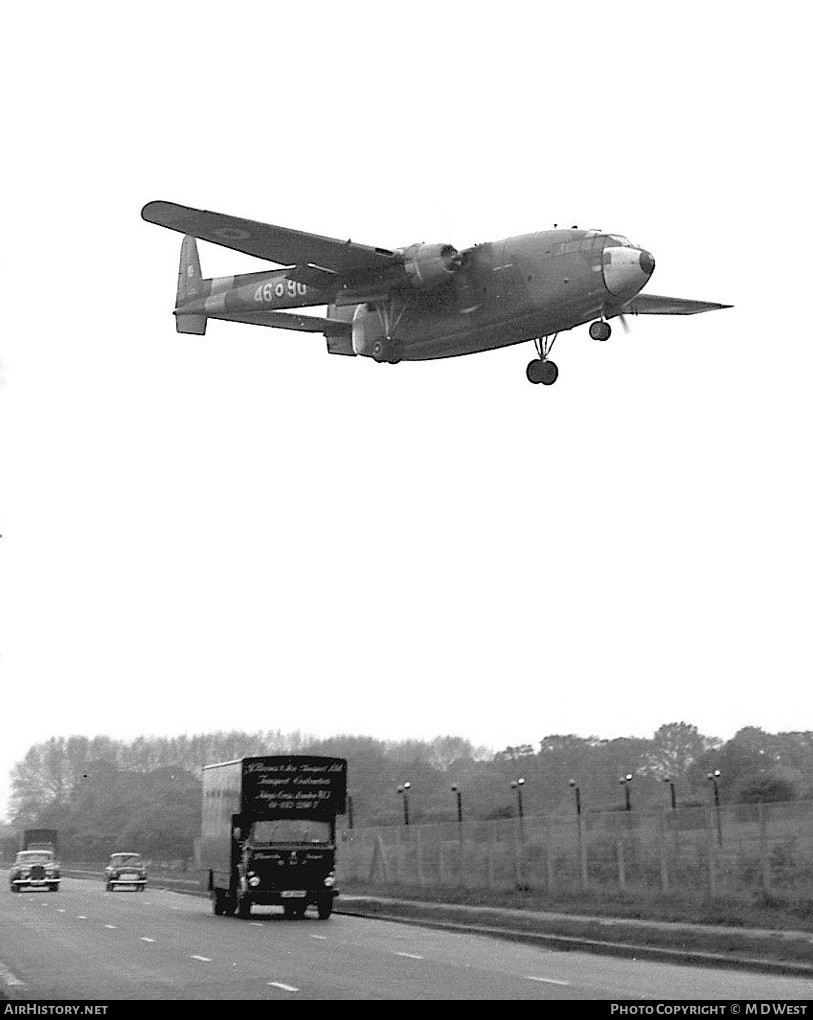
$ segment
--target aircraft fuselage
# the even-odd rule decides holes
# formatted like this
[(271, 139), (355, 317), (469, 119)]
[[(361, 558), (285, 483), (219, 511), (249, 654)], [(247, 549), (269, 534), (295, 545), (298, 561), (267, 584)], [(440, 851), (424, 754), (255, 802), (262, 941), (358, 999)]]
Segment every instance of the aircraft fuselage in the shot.
[(368, 356), (384, 361), (425, 360), (480, 352), (558, 333), (595, 319), (612, 317), (647, 284), (655, 265), (652, 256), (622, 237), (593, 230), (559, 229), (522, 235), (479, 245), (460, 253), (461, 265), (445, 282), (423, 291), (385, 269), (373, 280), (369, 273), (356, 285), (352, 278), (335, 287), (316, 269), (298, 267), (200, 281), (199, 292), (176, 308), (176, 315), (202, 315), (213, 318), (262, 323), (263, 313), (328, 304), (330, 315), (352, 322), (351, 337), (328, 344), (332, 352)]

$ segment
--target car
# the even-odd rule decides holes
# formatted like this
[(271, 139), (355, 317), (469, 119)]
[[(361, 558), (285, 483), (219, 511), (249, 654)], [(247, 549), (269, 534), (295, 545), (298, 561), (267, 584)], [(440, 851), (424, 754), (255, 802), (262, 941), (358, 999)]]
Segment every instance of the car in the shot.
[(18, 892), (25, 888), (47, 889), (52, 892), (58, 891), (61, 879), (60, 874), (60, 868), (53, 851), (41, 849), (21, 851), (17, 854), (10, 870), (9, 879), (11, 891)]
[(124, 886), (130, 887), (143, 892), (147, 884), (147, 878), (146, 863), (140, 854), (129, 852), (117, 852), (112, 854), (105, 870), (105, 882), (107, 891), (114, 891), (117, 887)]

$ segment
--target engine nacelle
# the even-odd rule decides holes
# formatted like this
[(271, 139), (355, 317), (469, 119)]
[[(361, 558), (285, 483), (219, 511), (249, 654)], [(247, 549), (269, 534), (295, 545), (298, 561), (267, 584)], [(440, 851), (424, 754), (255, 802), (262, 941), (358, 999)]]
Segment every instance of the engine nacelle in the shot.
[(460, 266), (460, 254), (451, 244), (429, 244), (419, 243), (403, 249), (404, 267), (409, 282), (418, 289), (425, 290), (431, 289), (449, 280)]

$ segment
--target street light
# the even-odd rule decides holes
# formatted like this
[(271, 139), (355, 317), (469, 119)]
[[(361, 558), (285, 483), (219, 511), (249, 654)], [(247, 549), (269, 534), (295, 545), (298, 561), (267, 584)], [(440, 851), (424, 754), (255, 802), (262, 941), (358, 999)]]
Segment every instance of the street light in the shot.
[(718, 839), (718, 844), (722, 845), (722, 834), (719, 797), (718, 780), (721, 775), (720, 769), (716, 769), (707, 775), (707, 780), (712, 782), (713, 786), (713, 791)]
[(516, 790), (517, 796), (518, 818), (523, 819), (524, 818), (522, 796), (522, 788), (525, 783), (524, 778), (518, 778), (518, 780), (510, 782), (511, 788)]
[(676, 801), (675, 784), (673, 780), (669, 777), (665, 777), (662, 782), (668, 783), (670, 788), (671, 806), (672, 810), (676, 810)]
[(580, 789), (575, 779), (570, 779), (569, 782), (570, 787), (573, 788), (575, 795), (576, 808), (577, 816), (581, 815), (581, 810)]
[(404, 823), (407, 827), (410, 823), (409, 818), (409, 805), (408, 792), (411, 786), (411, 782), (405, 782), (403, 785), (398, 787), (398, 793), (403, 796)]
[(456, 795), (457, 809), (457, 819), (459, 824), (462, 824), (463, 820), (462, 807), (462, 795), (456, 783), (451, 786), (451, 791)]
[(625, 811), (631, 811), (631, 804), (629, 784), (631, 783), (634, 778), (632, 774), (627, 774), (624, 776), (619, 778), (619, 783), (624, 785), (625, 795)]

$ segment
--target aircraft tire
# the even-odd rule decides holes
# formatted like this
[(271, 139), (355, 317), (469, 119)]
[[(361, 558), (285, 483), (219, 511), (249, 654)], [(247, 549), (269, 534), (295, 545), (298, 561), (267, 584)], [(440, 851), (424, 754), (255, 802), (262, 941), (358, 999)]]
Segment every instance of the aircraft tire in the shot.
[(591, 324), (589, 328), (589, 334), (594, 340), (605, 341), (610, 337), (612, 330), (609, 323), (602, 321), (596, 321)]
[(526, 376), (529, 382), (533, 384), (538, 384), (542, 382), (544, 373), (544, 362), (540, 359), (534, 359), (527, 365), (526, 372)]
[(549, 386), (556, 382), (558, 375), (558, 366), (552, 361), (547, 360), (543, 363), (545, 368), (545, 374), (541, 381), (543, 385)]
[(554, 362), (548, 360), (534, 359), (528, 365), (526, 369), (526, 376), (531, 383), (535, 384), (552, 385), (558, 377), (558, 368)]

